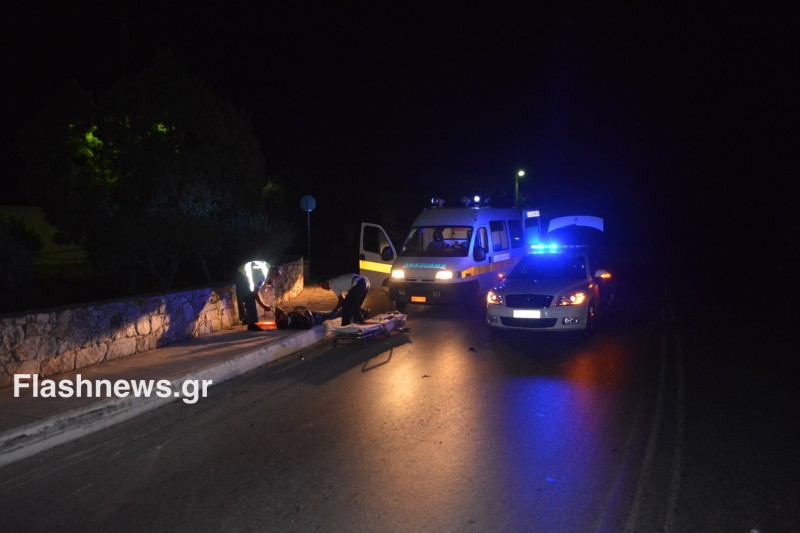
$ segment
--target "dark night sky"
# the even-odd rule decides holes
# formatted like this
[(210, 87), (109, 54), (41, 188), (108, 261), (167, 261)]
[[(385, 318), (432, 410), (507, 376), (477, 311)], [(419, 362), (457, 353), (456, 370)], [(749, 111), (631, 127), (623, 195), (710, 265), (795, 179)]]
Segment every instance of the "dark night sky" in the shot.
[[(397, 193), (403, 206), (437, 195), (455, 200), (478, 186), (505, 202), (512, 200), (515, 169), (526, 168), (530, 177), (520, 183), (521, 191), (550, 215), (581, 211), (606, 216), (618, 235), (635, 241), (680, 219), (704, 226), (703, 237), (712, 238), (729, 225), (762, 220), (752, 231), (774, 233), (784, 219), (774, 214), (792, 207), (786, 188), (797, 175), (794, 101), (798, 92), (797, 44), (793, 18), (773, 7), (695, 8), (610, 7), (576, 3), (507, 9), (488, 3), (467, 3), (451, 9), (419, 3), (343, 2), (322, 5), (269, 2), (254, 8), (253, 2), (155, 3), (130, 1), (126, 11), (110, 2), (87, 2), (54, 8), (32, 1), (3, 16), (4, 118), (4, 183), (14, 183), (20, 165), (13, 152), (13, 135), (27, 114), (73, 77), (87, 90), (103, 91), (126, 69), (130, 76), (151, 62), (156, 47), (170, 47), (177, 60), (248, 114), (266, 157), (269, 174), (288, 178), (299, 196), (312, 193), (320, 205), (313, 216), (321, 220), (377, 220), (375, 192)], [(23, 202), (9, 185), (0, 204)], [(342, 210), (343, 201), (356, 198), (361, 208)], [(127, 22), (127, 41), (120, 38), (123, 19)], [(410, 205), (412, 215), (422, 206)]]

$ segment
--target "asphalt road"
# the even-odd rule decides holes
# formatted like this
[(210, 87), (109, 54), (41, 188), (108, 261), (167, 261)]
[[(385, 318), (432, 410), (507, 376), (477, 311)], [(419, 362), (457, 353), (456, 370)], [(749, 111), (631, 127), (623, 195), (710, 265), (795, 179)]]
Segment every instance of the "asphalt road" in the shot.
[(210, 396), (194, 405), (175, 403), (138, 418), (0, 469), (1, 529), (9, 531), (77, 530), (154, 531), (528, 531), (800, 531), (798, 515), (797, 394), (793, 387), (796, 368), (780, 320), (755, 331), (730, 313), (729, 302), (713, 302), (700, 309), (691, 292), (653, 286), (648, 277), (629, 270), (617, 278), (621, 285), (616, 313), (587, 341), (532, 335), (494, 336), (483, 326), (481, 314), (445, 308), (409, 308), (411, 331), (363, 346), (320, 343), (286, 360), (213, 387)]

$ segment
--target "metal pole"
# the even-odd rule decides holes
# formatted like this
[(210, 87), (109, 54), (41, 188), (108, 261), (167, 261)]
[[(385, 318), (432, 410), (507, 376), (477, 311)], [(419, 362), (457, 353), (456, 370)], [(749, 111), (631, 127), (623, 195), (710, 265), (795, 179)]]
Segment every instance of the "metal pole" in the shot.
[(310, 270), (311, 249), (310, 244), (310, 211), (307, 211), (307, 246), (308, 268), (308, 274), (310, 275), (311, 271)]

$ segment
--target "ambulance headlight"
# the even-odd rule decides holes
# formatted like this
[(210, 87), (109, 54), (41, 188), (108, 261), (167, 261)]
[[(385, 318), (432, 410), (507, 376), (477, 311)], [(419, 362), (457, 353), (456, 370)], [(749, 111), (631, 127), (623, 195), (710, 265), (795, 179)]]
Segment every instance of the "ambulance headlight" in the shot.
[(453, 271), (447, 270), (438, 270), (435, 275), (435, 279), (444, 280), (449, 279), (453, 279), (454, 276)]
[(404, 279), (404, 270), (402, 269), (394, 269), (393, 271), (392, 269), (391, 277), (397, 279)]

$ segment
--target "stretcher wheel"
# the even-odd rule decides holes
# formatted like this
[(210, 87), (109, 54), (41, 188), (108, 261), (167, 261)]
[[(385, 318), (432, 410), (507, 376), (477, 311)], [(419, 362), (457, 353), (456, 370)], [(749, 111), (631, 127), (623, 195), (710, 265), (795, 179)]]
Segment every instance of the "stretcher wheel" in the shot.
[(338, 343), (337, 339), (333, 339), (332, 342), (332, 347), (335, 348), (336, 348)]

